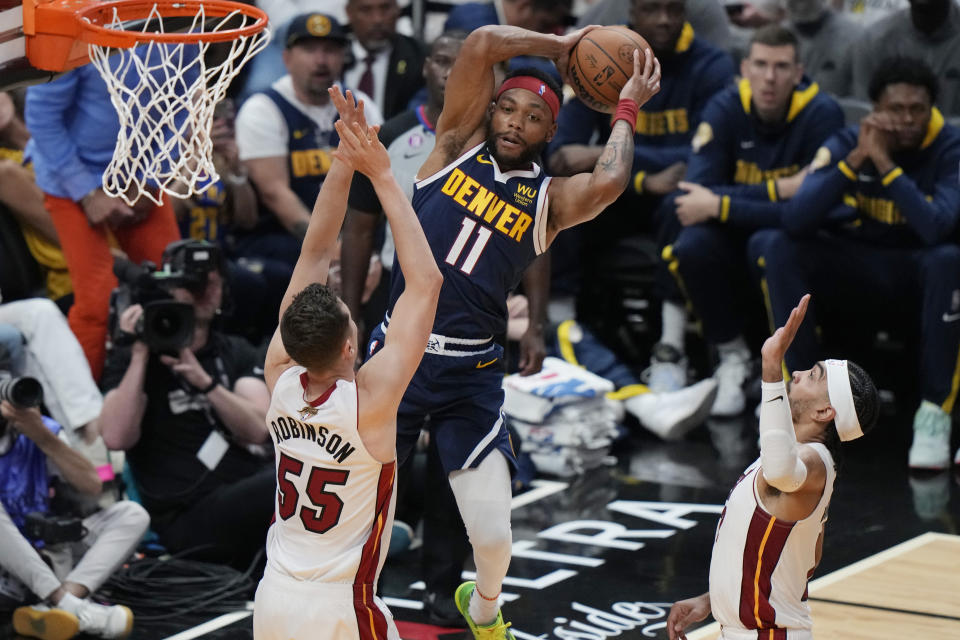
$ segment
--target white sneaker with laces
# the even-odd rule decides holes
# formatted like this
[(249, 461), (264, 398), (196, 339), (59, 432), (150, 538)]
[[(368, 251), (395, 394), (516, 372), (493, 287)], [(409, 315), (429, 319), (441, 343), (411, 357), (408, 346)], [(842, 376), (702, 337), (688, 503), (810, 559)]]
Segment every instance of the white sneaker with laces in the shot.
[(624, 401), (625, 408), (639, 420), (644, 427), (665, 440), (678, 440), (684, 437), (689, 431), (703, 423), (708, 415), (717, 393), (717, 384), (714, 379), (708, 378), (695, 384), (673, 392), (657, 393), (651, 392), (632, 397)]
[(715, 372), (714, 377), (718, 384), (716, 399), (711, 410), (710, 415), (717, 417), (730, 417), (739, 415), (745, 410), (746, 400), (743, 387), (749, 373), (749, 354), (733, 351), (721, 355), (720, 363)]
[(938, 470), (947, 469), (950, 465), (950, 449), (951, 417), (937, 405), (924, 399), (915, 415), (913, 425), (914, 434), (908, 457), (909, 467), (913, 469), (925, 469)]
[(661, 342), (653, 346), (650, 366), (641, 374), (641, 378), (652, 392), (659, 393), (677, 391), (685, 387), (687, 383), (687, 361), (679, 349), (671, 345)]
[(84, 599), (77, 606), (75, 613), (79, 622), (79, 631), (108, 639), (119, 639), (128, 637), (132, 630), (134, 619), (132, 611), (127, 607), (120, 605), (107, 606)]

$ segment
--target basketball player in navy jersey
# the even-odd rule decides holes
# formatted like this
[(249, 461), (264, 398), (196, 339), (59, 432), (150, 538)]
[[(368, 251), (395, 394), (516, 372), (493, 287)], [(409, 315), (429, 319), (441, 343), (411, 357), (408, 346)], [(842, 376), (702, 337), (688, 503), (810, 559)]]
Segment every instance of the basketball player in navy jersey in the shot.
[(762, 348), (762, 392), (760, 416), (760, 457), (746, 469), (730, 493), (720, 517), (710, 563), (709, 592), (672, 605), (666, 627), (670, 640), (684, 639), (687, 626), (712, 614), (721, 626), (720, 640), (813, 640), (811, 612), (807, 600), (807, 585), (821, 559), (825, 523), (833, 489), (842, 443), (861, 437), (872, 429), (878, 417), (877, 390), (865, 370), (846, 360), (822, 360), (806, 371), (795, 371), (787, 384), (780, 365), (803, 320), (811, 297), (807, 294), (793, 309), (784, 325), (766, 340)]
[[(561, 90), (549, 76), (536, 70), (514, 70), (497, 90), (493, 66), (518, 55), (549, 57), (565, 71), (569, 54), (585, 30), (562, 36), (545, 35), (507, 26), (488, 26), (475, 30), (465, 41), (447, 81), (444, 106), (437, 123), (435, 147), (418, 173), (412, 202), (444, 278), (436, 318), (424, 358), (402, 401), (398, 414), (398, 456), (402, 462), (426, 422), (436, 443), (473, 548), (477, 579), (460, 585), (454, 598), (476, 639), (512, 639), (497, 602), (511, 556), (510, 501), (510, 468), (516, 462), (502, 417), (502, 349), (492, 338), (506, 332), (506, 294), (517, 285), (524, 269), (547, 249), (561, 230), (594, 218), (623, 192), (631, 173), (634, 128), (639, 107), (659, 90), (659, 64), (647, 49), (643, 68), (635, 51), (632, 76), (623, 87), (608, 142), (592, 172), (551, 180), (534, 161), (555, 133)], [(394, 269), (387, 317), (372, 336), (369, 353), (376, 353), (393, 330), (396, 303), (405, 289), (405, 268)]]
[[(272, 397), (266, 420), (276, 451), (278, 489), (274, 519), (267, 536), (267, 565), (254, 602), (254, 633), (256, 640), (400, 640), (386, 605), (375, 594), (391, 533), (395, 502), (397, 406), (424, 353), (434, 316), (442, 279), (412, 208), (390, 171), (389, 158), (373, 127), (366, 127), (362, 104), (355, 106), (349, 90), (345, 99), (336, 87), (328, 89), (341, 118), (335, 125), (341, 142), (318, 196), (297, 263), (281, 305), (280, 322), (267, 351), (264, 375)], [(398, 262), (408, 275), (405, 290), (395, 303), (391, 335), (377, 356), (355, 373), (358, 331), (345, 304), (325, 284), (345, 211), (350, 184), (355, 168), (371, 180), (393, 230)]]

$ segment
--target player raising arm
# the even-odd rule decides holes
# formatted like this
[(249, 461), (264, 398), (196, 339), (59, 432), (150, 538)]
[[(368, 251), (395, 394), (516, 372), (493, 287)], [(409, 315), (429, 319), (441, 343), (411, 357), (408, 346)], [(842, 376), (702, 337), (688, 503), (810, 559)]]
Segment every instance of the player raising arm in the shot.
[[(322, 186), (304, 238), (302, 250), (280, 309), (280, 323), (268, 349), (264, 373), (272, 395), (266, 421), (275, 445), (278, 487), (274, 522), (267, 536), (267, 566), (257, 592), (254, 611), (255, 640), (359, 640), (372, 637), (400, 640), (387, 606), (375, 594), (392, 527), (396, 465), (396, 416), (398, 403), (423, 355), (433, 321), (442, 279), (411, 207), (390, 172), (388, 155), (363, 117), (363, 106), (333, 87), (329, 92), (342, 119), (335, 124), (341, 140), (332, 165)], [(399, 262), (407, 273), (406, 287), (395, 307), (393, 330), (383, 349), (355, 374), (357, 330), (345, 304), (325, 286), (332, 251), (345, 213), (349, 186), (355, 169), (367, 174), (377, 192), (393, 230)]]
[(812, 621), (805, 595), (807, 584), (821, 558), (824, 526), (836, 475), (835, 461), (841, 442), (856, 439), (873, 428), (877, 417), (877, 391), (865, 370), (847, 360), (825, 360), (806, 371), (795, 371), (787, 384), (783, 379), (781, 363), (803, 320), (811, 296), (805, 295), (783, 325), (762, 346), (762, 390), (760, 420), (760, 457), (745, 472), (729, 494), (719, 521), (710, 567), (709, 592), (672, 605), (666, 626), (670, 640), (684, 639), (686, 627), (713, 614), (722, 627), (721, 639), (769, 637), (812, 638)]
[[(542, 56), (553, 60), (562, 74), (567, 69), (570, 52), (583, 35), (596, 27), (592, 26), (561, 36), (534, 33), (512, 26), (486, 26), (472, 32), (465, 42), (448, 79), (444, 107), (437, 124), (435, 148), (417, 175), (422, 179), (440, 171), (469, 149), (485, 141), (494, 153), (502, 171), (526, 167), (537, 158), (556, 132), (560, 97), (548, 86), (536, 87), (527, 82), (530, 76), (518, 75), (508, 78), (495, 93), (494, 65), (517, 55)], [(552, 180), (549, 187), (549, 215), (542, 252), (550, 245), (558, 232), (594, 218), (623, 192), (630, 176), (634, 147), (634, 131), (639, 108), (660, 89), (660, 64), (650, 49), (645, 49), (643, 67), (639, 64), (640, 51), (634, 50), (633, 73), (621, 91), (612, 130), (605, 147), (592, 172)], [(510, 89), (529, 89), (524, 94)]]

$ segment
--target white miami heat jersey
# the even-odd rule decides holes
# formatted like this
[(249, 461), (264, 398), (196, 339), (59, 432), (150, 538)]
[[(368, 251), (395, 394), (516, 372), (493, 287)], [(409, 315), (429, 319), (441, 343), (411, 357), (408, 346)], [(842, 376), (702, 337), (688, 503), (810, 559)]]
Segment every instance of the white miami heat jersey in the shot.
[(352, 585), (357, 599), (372, 599), (389, 544), (394, 512), (396, 464), (378, 462), (365, 449), (358, 432), (358, 395), (355, 381), (341, 380), (312, 402), (305, 401), (306, 370), (295, 365), (283, 372), (276, 383), (267, 417), (268, 429), (275, 445), (278, 487), (275, 506), (275, 521), (267, 534), (268, 569), (297, 580)]
[[(779, 520), (766, 511), (758, 494), (757, 477), (761, 468), (759, 459), (748, 467), (730, 493), (719, 521), (712, 553), (709, 582), (712, 613), (724, 628), (725, 637), (761, 638), (765, 640), (788, 640), (792, 637), (788, 630), (803, 630), (806, 637), (813, 626), (807, 599), (807, 584), (816, 564), (816, 545), (824, 525), (836, 475), (832, 457), (824, 445), (816, 443), (808, 445), (815, 449), (825, 464), (827, 475), (822, 497), (813, 512), (805, 519), (795, 522)], [(735, 633), (739, 629), (747, 633)]]

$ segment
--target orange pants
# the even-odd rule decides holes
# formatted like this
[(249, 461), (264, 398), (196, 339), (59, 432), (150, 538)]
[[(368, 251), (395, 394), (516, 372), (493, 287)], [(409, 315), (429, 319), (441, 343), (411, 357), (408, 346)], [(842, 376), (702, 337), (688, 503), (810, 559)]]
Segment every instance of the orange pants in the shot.
[[(74, 288), (74, 301), (68, 316), (68, 322), (84, 351), (95, 379), (99, 381), (102, 374), (105, 360), (110, 293), (119, 284), (114, 274), (107, 229), (104, 225), (91, 226), (78, 202), (45, 194), (45, 205), (56, 228)], [(137, 224), (111, 230), (113, 235), (130, 260), (138, 264), (147, 259), (159, 265), (166, 245), (181, 238), (172, 207), (165, 197), (162, 204), (155, 207), (143, 221)]]

